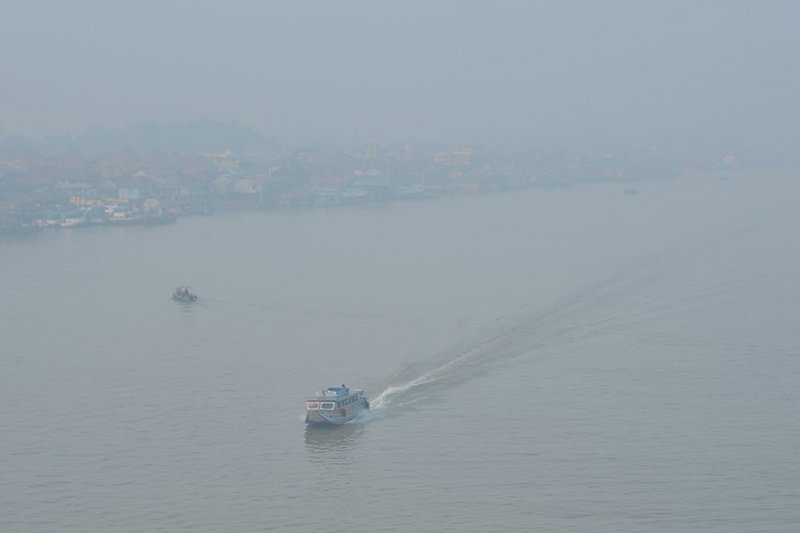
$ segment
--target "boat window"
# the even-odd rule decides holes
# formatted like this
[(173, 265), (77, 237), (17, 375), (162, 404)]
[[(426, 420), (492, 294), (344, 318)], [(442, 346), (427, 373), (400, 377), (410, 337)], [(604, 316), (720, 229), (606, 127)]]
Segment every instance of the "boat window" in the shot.
[(320, 405), (320, 409), (325, 410), (333, 410), (335, 406), (334, 402), (322, 402)]
[(306, 403), (306, 408), (310, 410), (315, 410), (319, 409), (319, 402), (313, 401), (314, 402), (310, 401)]

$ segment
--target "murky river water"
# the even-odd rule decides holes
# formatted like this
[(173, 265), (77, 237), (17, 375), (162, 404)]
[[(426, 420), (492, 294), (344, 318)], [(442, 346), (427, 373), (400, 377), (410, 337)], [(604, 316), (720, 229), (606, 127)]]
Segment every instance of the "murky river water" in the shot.
[[(479, 532), (494, 531), (798, 531), (800, 514), (800, 172), (734, 172), (724, 183), (716, 173), (638, 184), (638, 195), (626, 195), (620, 183), (312, 212), (239, 214), (183, 219), (173, 226), (67, 230), (0, 242), (0, 525), (2, 532), (263, 531)], [(358, 422), (329, 431), (303, 426), (303, 397), (324, 386), (343, 384), (365, 388), (374, 408)], [(178, 284), (191, 284), (201, 299), (189, 306), (169, 300)]]

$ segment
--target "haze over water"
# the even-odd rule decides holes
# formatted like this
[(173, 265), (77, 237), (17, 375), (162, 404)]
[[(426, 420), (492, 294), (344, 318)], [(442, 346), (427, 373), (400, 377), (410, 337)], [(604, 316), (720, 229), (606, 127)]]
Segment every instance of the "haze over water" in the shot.
[[(176, 225), (45, 232), (32, 238), (0, 241), (0, 499), (2, 532), (251, 531), (773, 531), (795, 532), (800, 521), (799, 399), (800, 365), (800, 219), (797, 171), (740, 171), (723, 183), (716, 172), (638, 185), (639, 195), (625, 195), (620, 183), (331, 210), (216, 215), (181, 219)], [(326, 431), (304, 427), (303, 398), (324, 386), (343, 384), (365, 388), (374, 408), (357, 423)], [(171, 290), (189, 283), (201, 298), (191, 306), (170, 301)]]

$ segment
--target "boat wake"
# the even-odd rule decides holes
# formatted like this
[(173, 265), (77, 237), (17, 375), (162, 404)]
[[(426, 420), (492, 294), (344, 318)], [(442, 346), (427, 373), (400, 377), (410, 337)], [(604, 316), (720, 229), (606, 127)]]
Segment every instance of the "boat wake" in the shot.
[(383, 391), (370, 401), (370, 408), (378, 410), (387, 408), (390, 404), (397, 400), (404, 400), (403, 404), (415, 403), (406, 397), (427, 385), (437, 383), (443, 380), (454, 367), (458, 365), (460, 360), (470, 354), (464, 354), (464, 355), (426, 372), (411, 380), (403, 383), (386, 386)]
[(490, 371), (499, 366), (512, 363), (517, 358), (565, 337), (571, 328), (568, 321), (562, 321), (563, 313), (570, 311), (562, 308), (559, 313), (553, 313), (547, 316), (517, 318), (512, 320), (503, 320), (503, 326), (496, 326), (491, 330), (482, 332), (474, 338), (455, 345), (428, 362), (410, 364), (387, 380), (379, 393), (370, 400), (371, 409), (379, 411), (401, 406), (405, 407), (428, 400), (439, 393)]
[[(522, 311), (515, 317), (500, 318), (472, 338), (453, 346), (429, 360), (410, 364), (385, 381), (378, 394), (370, 399), (371, 408), (379, 413), (428, 401), (438, 394), (500, 367), (514, 364), (519, 358), (578, 349), (610, 331), (632, 328), (648, 318), (643, 311), (655, 312), (665, 304), (654, 277), (664, 271), (657, 258), (631, 267), (613, 277), (575, 291), (572, 295), (544, 309)], [(644, 300), (635, 308), (627, 304), (635, 300)]]
[(370, 399), (371, 410), (379, 412), (401, 406), (405, 408), (418, 403), (427, 401), (439, 393), (486, 373), (499, 366), (512, 363), (515, 358), (532, 352), (538, 347), (544, 346), (565, 333), (553, 327), (556, 317), (534, 319), (529, 317), (525, 319), (515, 319), (510, 327), (506, 321), (505, 327), (477, 335), (474, 339), (457, 344), (440, 354), (431, 361), (409, 364), (387, 380), (377, 395)]

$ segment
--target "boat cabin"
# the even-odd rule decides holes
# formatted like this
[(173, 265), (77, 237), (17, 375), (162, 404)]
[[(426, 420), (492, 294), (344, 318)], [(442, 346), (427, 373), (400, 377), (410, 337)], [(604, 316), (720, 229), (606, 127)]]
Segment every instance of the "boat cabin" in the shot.
[(173, 299), (186, 302), (196, 301), (198, 296), (191, 291), (191, 287), (187, 286), (179, 286), (174, 290), (173, 295)]
[(343, 384), (341, 387), (328, 387), (320, 391), (306, 400), (306, 423), (342, 423), (351, 419), (362, 410), (370, 408), (362, 390), (349, 388)]

